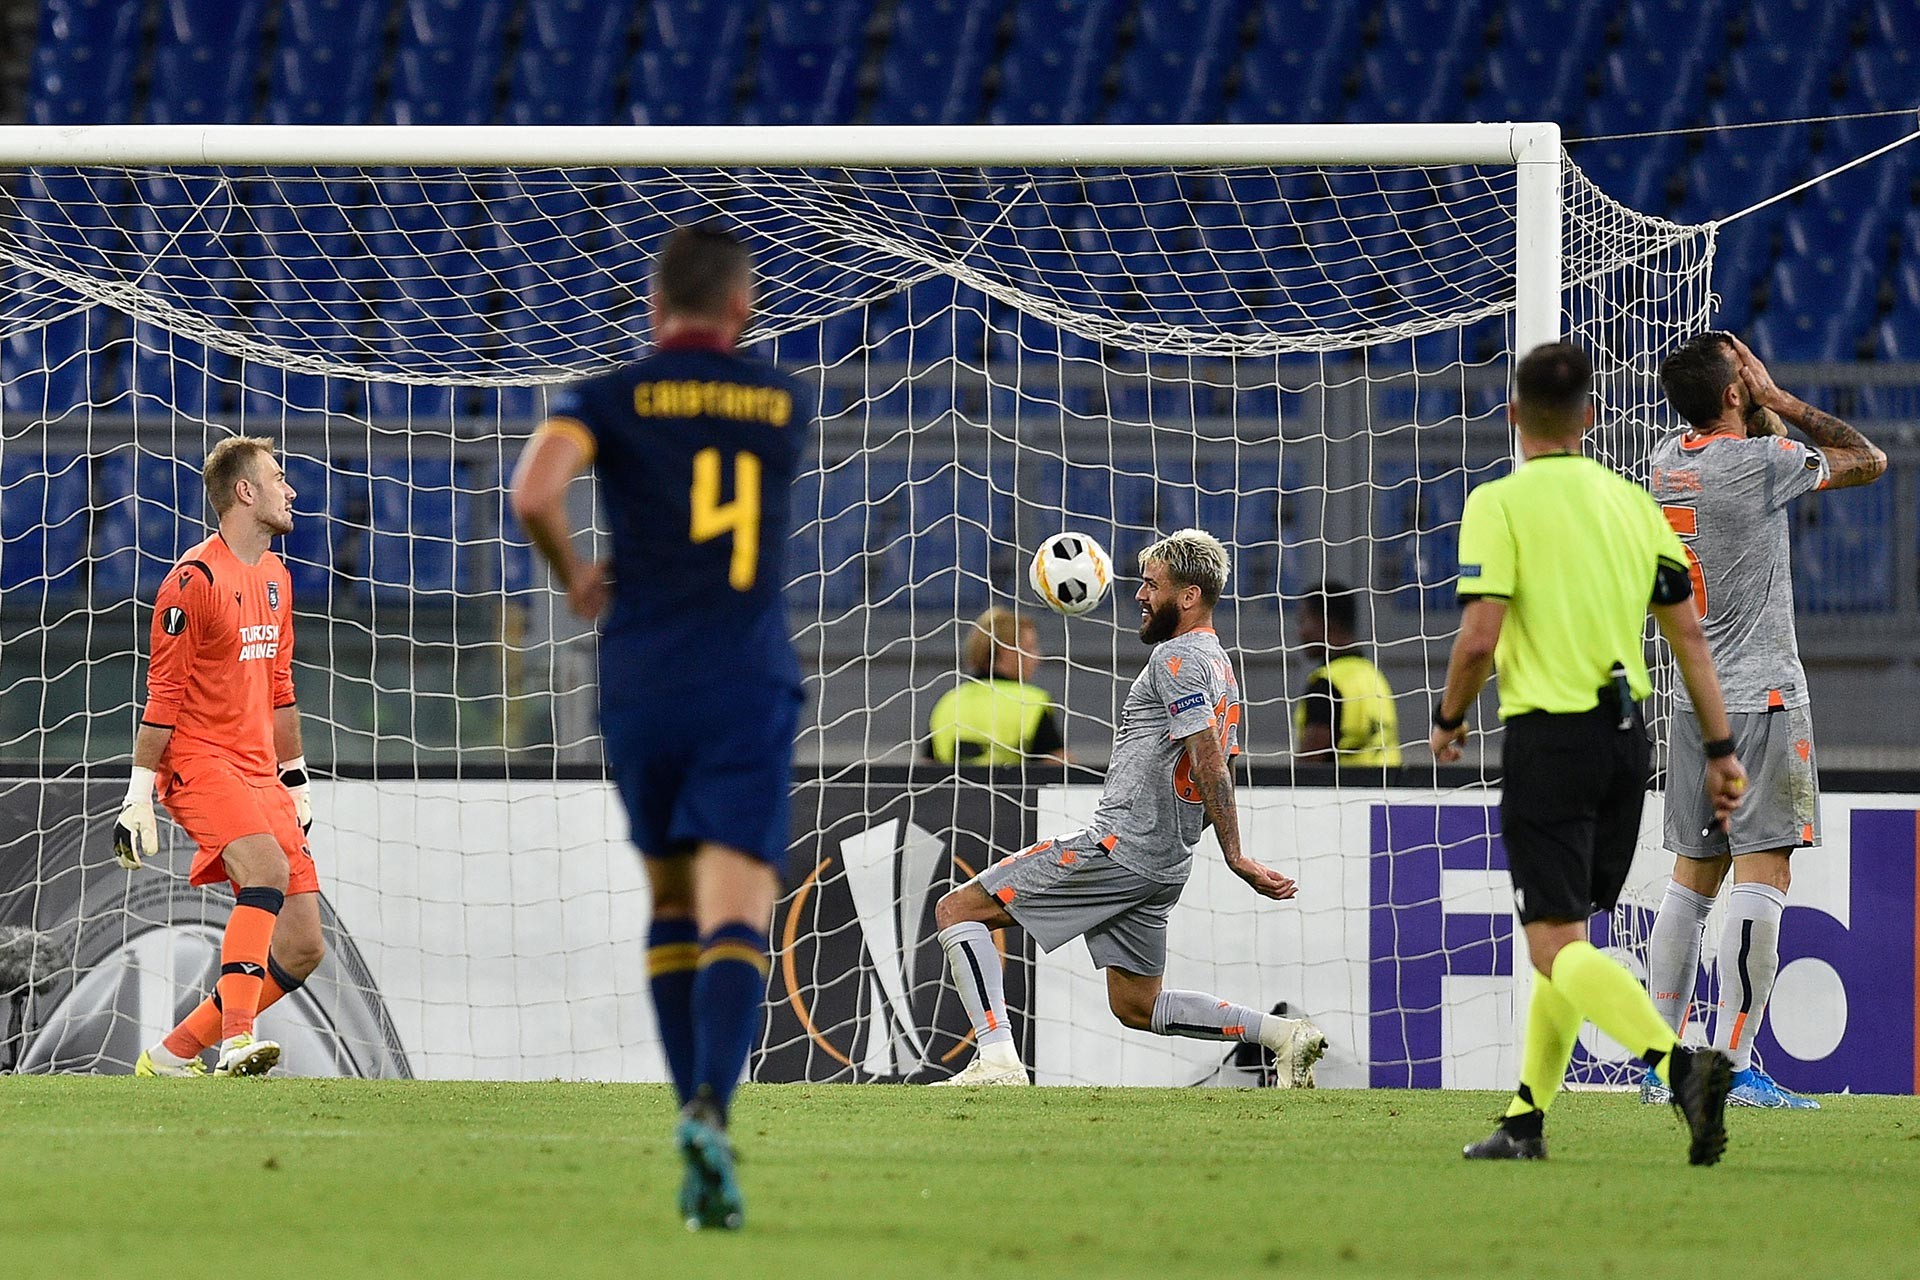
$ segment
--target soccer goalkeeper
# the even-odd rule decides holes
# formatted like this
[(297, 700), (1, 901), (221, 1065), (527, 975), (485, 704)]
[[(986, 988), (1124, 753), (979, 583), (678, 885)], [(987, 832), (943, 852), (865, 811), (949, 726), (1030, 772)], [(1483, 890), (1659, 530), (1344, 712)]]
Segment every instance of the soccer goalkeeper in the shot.
[(1018, 924), (1048, 951), (1084, 935), (1094, 964), (1106, 971), (1110, 1010), (1125, 1026), (1153, 1034), (1261, 1044), (1276, 1054), (1279, 1083), (1286, 1087), (1313, 1087), (1313, 1064), (1325, 1053), (1325, 1036), (1308, 1021), (1261, 1013), (1202, 992), (1164, 988), (1167, 920), (1191, 872), (1194, 845), (1211, 825), (1229, 868), (1262, 897), (1281, 902), (1296, 896), (1295, 882), (1242, 853), (1230, 762), (1240, 749), (1241, 696), (1232, 667), (1211, 622), (1230, 569), (1227, 552), (1217, 539), (1199, 529), (1186, 529), (1158, 541), (1141, 553), (1140, 638), (1155, 649), (1128, 694), (1102, 797), (1090, 825), (1004, 859), (946, 895), (936, 906), (939, 935), (979, 1049), (972, 1063), (941, 1085), (1025, 1085), (1030, 1083), (1007, 1018), (1002, 963), (990, 930)]
[(167, 810), (197, 844), (189, 882), (198, 886), (229, 882), (237, 898), (221, 947), (221, 971), (214, 991), (162, 1040), (138, 1055), (136, 1076), (203, 1075), (202, 1051), (217, 1040), (216, 1076), (262, 1075), (279, 1063), (280, 1047), (253, 1034), (257, 1013), (302, 985), (324, 956), (315, 865), (306, 838), (313, 819), (292, 675), (293, 625), (290, 575), (269, 544), (291, 530), (294, 491), (265, 439), (237, 436), (218, 443), (205, 460), (204, 482), (220, 531), (188, 552), (169, 572), (157, 595), (151, 629), (148, 695), (134, 743), (132, 780), (112, 838), (117, 859), (131, 871), (156, 849), (157, 832), (152, 802), (156, 783)]

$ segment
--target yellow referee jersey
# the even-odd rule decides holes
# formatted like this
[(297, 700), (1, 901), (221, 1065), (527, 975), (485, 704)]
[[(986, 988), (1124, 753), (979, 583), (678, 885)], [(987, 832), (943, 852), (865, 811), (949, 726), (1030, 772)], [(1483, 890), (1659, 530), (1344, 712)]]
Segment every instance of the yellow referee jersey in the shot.
[(1652, 689), (1644, 654), (1645, 621), (1660, 562), (1685, 572), (1685, 550), (1649, 493), (1591, 459), (1576, 454), (1547, 454), (1528, 460), (1509, 476), (1481, 485), (1468, 495), (1460, 528), (1458, 593), (1463, 600), (1479, 597), (1505, 598), (1509, 606), (1495, 652), (1502, 720), (1527, 712), (1578, 713), (1593, 709), (1615, 663), (1623, 665), (1634, 699), (1644, 699)]

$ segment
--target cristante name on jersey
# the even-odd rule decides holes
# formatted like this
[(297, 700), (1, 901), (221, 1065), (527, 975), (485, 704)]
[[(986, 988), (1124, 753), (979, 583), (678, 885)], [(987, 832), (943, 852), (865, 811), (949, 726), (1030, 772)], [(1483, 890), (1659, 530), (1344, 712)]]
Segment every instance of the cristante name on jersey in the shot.
[(764, 423), (776, 427), (785, 427), (792, 417), (793, 395), (782, 388), (714, 381), (675, 381), (643, 382), (635, 386), (633, 396), (634, 411), (638, 416), (679, 418), (708, 417)]
[(274, 623), (239, 627), (239, 638), (242, 646), (237, 659), (242, 662), (259, 659), (270, 659), (277, 656), (279, 627)]

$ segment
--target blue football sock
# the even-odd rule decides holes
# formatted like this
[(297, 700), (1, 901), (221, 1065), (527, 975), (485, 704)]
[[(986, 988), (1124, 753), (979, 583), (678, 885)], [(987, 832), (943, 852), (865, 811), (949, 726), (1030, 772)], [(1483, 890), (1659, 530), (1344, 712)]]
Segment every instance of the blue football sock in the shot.
[(745, 923), (724, 923), (703, 939), (693, 993), (696, 1050), (695, 1087), (708, 1091), (723, 1117), (761, 1027), (762, 1007), (769, 966), (766, 934)]
[(696, 1086), (696, 1031), (693, 1013), (694, 991), (700, 956), (698, 928), (692, 919), (683, 917), (656, 917), (650, 925), (648, 963), (652, 1000), (669, 1069), (682, 1106), (692, 1098)]

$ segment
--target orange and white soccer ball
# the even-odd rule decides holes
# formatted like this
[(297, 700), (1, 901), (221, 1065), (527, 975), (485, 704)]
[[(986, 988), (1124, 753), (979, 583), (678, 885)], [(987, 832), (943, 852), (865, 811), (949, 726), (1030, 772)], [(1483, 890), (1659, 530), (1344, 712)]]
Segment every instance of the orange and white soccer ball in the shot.
[(1030, 567), (1030, 581), (1034, 590), (1055, 612), (1068, 616), (1084, 615), (1095, 608), (1105, 599), (1113, 578), (1111, 563), (1105, 551), (1092, 537), (1076, 532), (1064, 532), (1046, 539), (1037, 550)]

